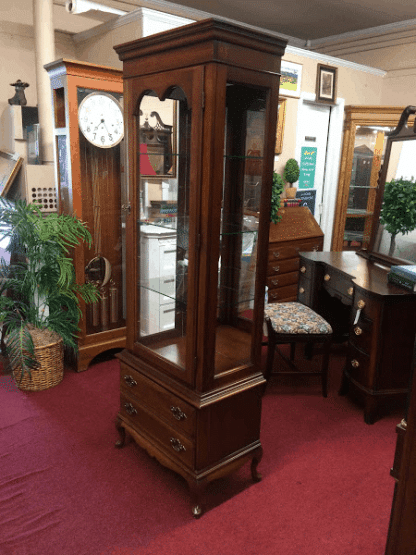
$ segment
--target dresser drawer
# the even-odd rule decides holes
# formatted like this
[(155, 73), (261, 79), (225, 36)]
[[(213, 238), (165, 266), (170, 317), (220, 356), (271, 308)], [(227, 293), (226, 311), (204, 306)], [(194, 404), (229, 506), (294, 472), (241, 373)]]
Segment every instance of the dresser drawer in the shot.
[(163, 419), (170, 425), (176, 429), (191, 436), (194, 435), (196, 412), (195, 408), (131, 368), (122, 362), (120, 362), (121, 372), (121, 389), (130, 395), (132, 395), (143, 405)]
[(139, 432), (143, 431), (146, 436), (156, 440), (161, 448), (172, 458), (178, 459), (188, 466), (192, 466), (194, 462), (194, 457), (195, 449), (193, 441), (169, 426), (164, 422), (151, 413), (134, 398), (121, 391), (120, 404), (120, 414), (131, 426)]
[(298, 286), (296, 282), (296, 284), (274, 289), (268, 291), (268, 302), (276, 302), (292, 298), (296, 300)]
[(365, 318), (360, 317), (357, 323), (352, 325), (349, 338), (350, 344), (365, 352), (368, 356), (371, 352), (373, 341), (373, 334), (374, 330), (373, 321)]
[(299, 268), (299, 257), (279, 261), (277, 260), (269, 261), (267, 275), (269, 276), (288, 273), (297, 272)]
[(298, 300), (304, 304), (310, 307), (312, 296), (312, 282), (306, 278), (304, 274), (299, 274), (298, 287)]
[(292, 273), (281, 274), (267, 278), (267, 285), (270, 291), (276, 288), (284, 287), (290, 285), (297, 284), (298, 280), (298, 272), (290, 272)]
[(326, 267), (324, 272), (323, 281), (323, 288), (327, 290), (330, 294), (336, 297), (340, 297), (344, 298), (347, 303), (352, 304), (354, 291), (352, 283), (351, 278), (340, 272), (336, 271), (332, 268)]
[(315, 239), (311, 239), (309, 240), (288, 241), (281, 244), (278, 243), (276, 244), (271, 243), (269, 246), (268, 257), (269, 262), (279, 260), (284, 260), (290, 258), (298, 258), (300, 252), (311, 251), (316, 251), (321, 250), (321, 242)]
[(382, 308), (382, 304), (378, 302), (373, 298), (370, 298), (361, 294), (359, 290), (355, 294), (353, 309), (353, 316), (355, 319), (358, 309), (359, 311), (359, 318), (365, 318), (373, 321), (377, 321), (381, 315)]
[(350, 344), (348, 351), (347, 366), (347, 370), (350, 376), (355, 380), (362, 386), (370, 388), (372, 380), (371, 381), (369, 368), (370, 366), (370, 357), (366, 354), (360, 350), (351, 345)]

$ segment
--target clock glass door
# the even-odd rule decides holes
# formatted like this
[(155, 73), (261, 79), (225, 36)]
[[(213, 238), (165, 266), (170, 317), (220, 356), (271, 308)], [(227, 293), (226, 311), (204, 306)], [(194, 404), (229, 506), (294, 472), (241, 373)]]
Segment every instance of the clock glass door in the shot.
[[(77, 88), (80, 121), (79, 140), (81, 174), (84, 180), (82, 214), (82, 219), (87, 222), (92, 238), (91, 247), (84, 245), (85, 279), (95, 284), (100, 289), (100, 301), (87, 307), (86, 316), (86, 334), (90, 335), (104, 331), (119, 328), (125, 325), (125, 257), (124, 253), (125, 215), (121, 207), (126, 203), (123, 166), (121, 162), (124, 154), (123, 127), (119, 120), (117, 108), (122, 102), (122, 95), (115, 93), (103, 93), (84, 88)], [(100, 105), (100, 98), (105, 98), (107, 109), (103, 112)], [(114, 105), (116, 110), (109, 109)]]

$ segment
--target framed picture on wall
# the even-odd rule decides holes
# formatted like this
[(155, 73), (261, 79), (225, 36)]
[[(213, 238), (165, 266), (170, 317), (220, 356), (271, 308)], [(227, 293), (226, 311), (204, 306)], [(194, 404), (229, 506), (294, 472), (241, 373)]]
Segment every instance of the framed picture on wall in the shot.
[(282, 60), (281, 65), (281, 73), (279, 93), (279, 98), (281, 95), (286, 96), (300, 98), (301, 89), (302, 69), (302, 65)]
[(0, 195), (5, 196), (10, 188), (23, 162), (23, 158), (16, 153), (12, 153), (4, 151), (0, 151)]
[(335, 103), (336, 99), (337, 79), (337, 68), (332, 66), (322, 65), (324, 64), (318, 64), (317, 69), (316, 94), (316, 100), (322, 102)]
[(286, 99), (279, 97), (278, 106), (278, 118), (276, 134), (275, 154), (277, 155), (281, 154), (283, 147), (283, 141), (285, 120), (286, 108)]

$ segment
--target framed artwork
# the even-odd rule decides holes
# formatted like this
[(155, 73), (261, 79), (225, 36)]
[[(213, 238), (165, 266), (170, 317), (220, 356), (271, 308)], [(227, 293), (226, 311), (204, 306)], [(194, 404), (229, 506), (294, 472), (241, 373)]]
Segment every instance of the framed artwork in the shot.
[(332, 66), (322, 65), (324, 64), (318, 64), (317, 69), (316, 94), (316, 100), (322, 102), (335, 103), (336, 99), (337, 79), (337, 68)]
[(5, 151), (0, 151), (0, 195), (5, 196), (10, 188), (23, 162), (23, 158), (16, 153), (12, 153)]
[(283, 146), (283, 140), (285, 120), (286, 106), (286, 98), (279, 98), (278, 105), (278, 117), (276, 135), (275, 154), (277, 155), (281, 154)]
[(282, 60), (281, 65), (281, 75), (280, 82), (279, 95), (295, 97), (300, 98), (301, 89), (302, 69), (302, 65)]

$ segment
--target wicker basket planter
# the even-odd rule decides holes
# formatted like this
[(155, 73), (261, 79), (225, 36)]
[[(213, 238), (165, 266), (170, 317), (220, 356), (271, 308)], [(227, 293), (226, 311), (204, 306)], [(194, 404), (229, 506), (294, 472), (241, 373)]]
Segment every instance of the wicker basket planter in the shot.
[(18, 388), (25, 391), (38, 391), (47, 389), (55, 386), (62, 381), (64, 372), (63, 341), (58, 335), (46, 330), (41, 330), (33, 329), (30, 331), (35, 345), (35, 354), (38, 365), (37, 369), (32, 370), (30, 375), (26, 372), (22, 375), (20, 367), (13, 368), (13, 375)]

